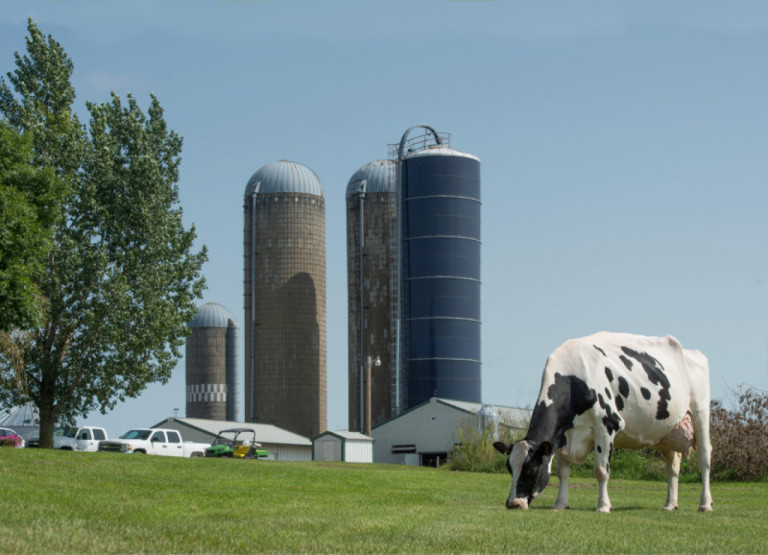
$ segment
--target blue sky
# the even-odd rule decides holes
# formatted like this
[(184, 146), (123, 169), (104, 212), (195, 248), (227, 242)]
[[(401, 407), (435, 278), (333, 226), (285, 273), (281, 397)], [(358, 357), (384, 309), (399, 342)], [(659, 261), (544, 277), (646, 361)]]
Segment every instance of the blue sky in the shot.
[[(499, 405), (533, 406), (546, 356), (565, 340), (603, 330), (677, 336), (686, 347), (699, 349), (710, 358), (713, 397), (725, 400), (737, 385), (768, 388), (768, 187), (768, 71), (768, 4), (760, 1), (578, 2), (400, 0), (91, 2), (0, 0), (0, 74), (14, 69), (13, 52), (24, 52), (27, 17), (62, 44), (74, 62), (78, 112), (85, 114), (85, 101), (107, 101), (111, 91), (134, 94), (146, 110), (151, 92), (157, 94), (169, 125), (185, 139), (179, 191), (185, 216), (209, 250), (204, 301), (221, 303), (242, 320), (242, 196), (249, 177), (266, 163), (288, 158), (316, 171), (325, 188), (328, 297), (328, 426), (335, 430), (347, 428), (347, 322), (344, 194), (347, 182), (360, 165), (389, 156), (389, 149), (411, 125), (426, 124), (452, 135), (452, 146), (482, 159), (483, 401)], [(106, 415), (89, 415), (87, 422), (105, 425), (112, 436), (185, 411), (184, 360), (166, 385), (154, 385)]]

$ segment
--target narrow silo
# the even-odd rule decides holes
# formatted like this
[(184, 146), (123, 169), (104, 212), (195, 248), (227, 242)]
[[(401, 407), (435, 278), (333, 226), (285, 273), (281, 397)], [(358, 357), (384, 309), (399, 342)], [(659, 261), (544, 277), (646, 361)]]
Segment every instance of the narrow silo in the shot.
[(255, 172), (248, 182), (244, 197), (244, 255), (245, 361), (244, 368), (245, 420), (249, 422), (271, 424), (310, 438), (326, 430), (327, 414), (326, 367), (326, 293), (325, 208), (322, 185), (314, 171), (298, 163), (282, 160), (267, 165)]
[(428, 132), (422, 137), (410, 138), (410, 128), (403, 137), (398, 152), (399, 163), (400, 259), (400, 353), (404, 400), (404, 411), (434, 396), (472, 402), (481, 402), (480, 223), (480, 160), (474, 156), (451, 149), (445, 138), (426, 126), (419, 126)]
[(208, 303), (201, 306), (188, 325), (191, 332), (186, 341), (186, 375), (187, 391), (186, 414), (187, 418), (197, 418), (234, 421), (238, 419), (237, 362), (237, 353), (238, 325), (232, 313), (220, 304)]
[[(365, 432), (366, 410), (370, 408), (370, 425), (374, 426), (396, 415), (396, 326), (397, 304), (397, 214), (396, 163), (391, 160), (377, 160), (361, 167), (348, 182), (346, 193), (348, 293), (348, 338), (349, 430)], [(369, 408), (365, 400), (369, 396), (371, 400)], [(371, 379), (369, 384), (366, 377), (369, 370)], [(368, 369), (368, 357), (372, 359)], [(379, 365), (374, 362), (378, 357)]]

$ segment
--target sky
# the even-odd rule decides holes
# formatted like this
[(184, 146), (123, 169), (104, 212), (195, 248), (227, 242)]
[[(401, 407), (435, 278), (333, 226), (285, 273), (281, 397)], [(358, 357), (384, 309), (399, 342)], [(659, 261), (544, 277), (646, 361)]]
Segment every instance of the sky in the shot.
[[(409, 127), (422, 123), (451, 135), (451, 146), (481, 159), (482, 215), (482, 394), (484, 403), (523, 407), (535, 405), (546, 356), (566, 340), (604, 330), (677, 337), (685, 347), (700, 350), (710, 359), (712, 396), (727, 403), (740, 385), (768, 389), (768, 154), (768, 3), (761, 1), (451, 1), (445, 0), (201, 1), (179, 0), (121, 2), (0, 0), (0, 75), (15, 69), (13, 53), (25, 51), (27, 17), (62, 44), (75, 66), (76, 109), (87, 122), (86, 102), (108, 101), (111, 92), (134, 95), (146, 111), (151, 92), (159, 98), (169, 127), (184, 137), (179, 188), (185, 223), (196, 227), (199, 247), (208, 246), (207, 289), (199, 303), (216, 302), (231, 310), (243, 329), (242, 204), (247, 179), (263, 165), (286, 158), (314, 169), (323, 184), (326, 198), (328, 429), (347, 430), (347, 305), (345, 188), (356, 169), (385, 157)], [(140, 397), (127, 400), (106, 415), (94, 412), (79, 422), (105, 426), (111, 436), (185, 413), (185, 363), (182, 357), (168, 384), (151, 384)]]

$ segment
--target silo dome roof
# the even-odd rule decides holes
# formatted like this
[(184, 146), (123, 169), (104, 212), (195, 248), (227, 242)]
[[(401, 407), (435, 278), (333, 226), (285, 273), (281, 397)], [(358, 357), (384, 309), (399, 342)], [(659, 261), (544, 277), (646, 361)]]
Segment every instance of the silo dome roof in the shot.
[(355, 172), (349, 181), (346, 192), (347, 197), (358, 194), (361, 181), (366, 180), (366, 193), (379, 193), (396, 192), (396, 166), (394, 160), (376, 160), (363, 166)]
[(197, 313), (187, 325), (191, 328), (227, 328), (231, 327), (238, 328), (238, 325), (233, 314), (227, 309), (221, 305), (216, 303), (206, 303), (199, 308)]
[(301, 164), (285, 160), (281, 160), (266, 165), (255, 172), (248, 182), (245, 192), (245, 196), (250, 196), (256, 184), (259, 183), (258, 194), (269, 193), (303, 193), (323, 197), (323, 188), (317, 175), (309, 168)]
[(480, 162), (479, 158), (471, 154), (461, 152), (441, 145), (438, 145), (427, 148), (413, 151), (405, 155), (406, 160), (407, 159), (430, 156), (444, 156), (463, 157), (473, 159)]

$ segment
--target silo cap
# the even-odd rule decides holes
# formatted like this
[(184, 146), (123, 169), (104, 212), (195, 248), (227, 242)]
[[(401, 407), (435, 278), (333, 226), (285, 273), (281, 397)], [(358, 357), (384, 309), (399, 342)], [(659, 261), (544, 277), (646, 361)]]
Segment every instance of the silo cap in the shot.
[(358, 195), (360, 183), (366, 180), (366, 193), (392, 193), (396, 192), (396, 163), (392, 160), (377, 160), (366, 164), (357, 170), (349, 180), (346, 192), (347, 197)]
[(255, 185), (259, 184), (258, 194), (273, 193), (300, 193), (324, 197), (323, 188), (317, 175), (309, 168), (299, 163), (283, 160), (265, 165), (255, 172), (249, 180), (245, 192), (245, 196), (251, 196)]
[(227, 309), (221, 305), (216, 303), (206, 303), (199, 308), (197, 313), (187, 325), (191, 328), (238, 328), (237, 322), (233, 314)]

